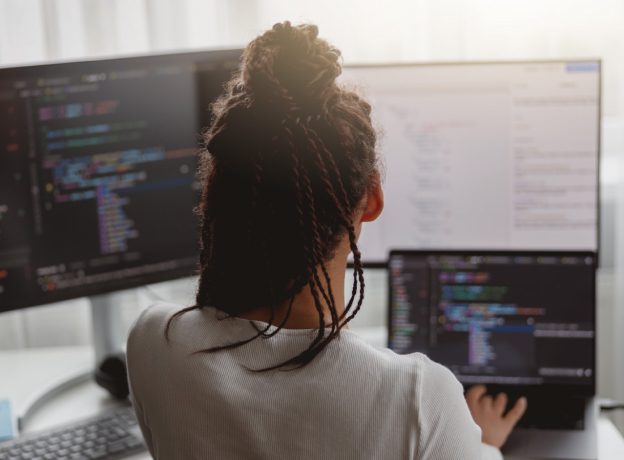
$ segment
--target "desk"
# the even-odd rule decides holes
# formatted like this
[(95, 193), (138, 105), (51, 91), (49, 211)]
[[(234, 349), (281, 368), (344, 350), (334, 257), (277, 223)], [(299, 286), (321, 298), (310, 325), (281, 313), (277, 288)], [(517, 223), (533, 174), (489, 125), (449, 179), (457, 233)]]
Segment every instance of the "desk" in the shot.
[[(93, 350), (89, 347), (61, 347), (57, 348), (0, 351), (0, 367), (2, 374), (0, 381), (0, 398), (8, 398), (15, 409), (21, 407), (45, 382), (59, 378), (74, 370), (78, 370), (93, 365)], [(106, 392), (90, 380), (58, 395), (34, 414), (24, 432), (32, 432), (49, 428), (78, 419), (94, 415), (119, 403), (111, 399)], [(598, 423), (598, 434), (599, 460), (624, 460), (624, 438), (607, 418), (601, 417)], [(146, 460), (151, 458), (147, 452), (127, 458), (131, 460)]]

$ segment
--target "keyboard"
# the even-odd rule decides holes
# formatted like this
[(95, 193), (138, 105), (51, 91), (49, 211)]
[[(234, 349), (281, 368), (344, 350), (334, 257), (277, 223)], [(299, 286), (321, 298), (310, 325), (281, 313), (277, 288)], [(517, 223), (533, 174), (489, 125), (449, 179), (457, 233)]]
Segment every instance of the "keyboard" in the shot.
[(146, 449), (132, 408), (125, 406), (93, 417), (54, 428), (50, 430), (38, 433), (28, 434), (7, 442), (0, 443), (0, 460), (66, 460), (119, 459)]
[(540, 391), (539, 387), (535, 390), (525, 389), (518, 391), (512, 388), (489, 385), (487, 393), (493, 397), (500, 392), (505, 392), (508, 396), (506, 412), (514, 405), (519, 397), (523, 396), (527, 398), (528, 404), (526, 412), (516, 425), (521, 428), (530, 428), (554, 430), (583, 430), (585, 426), (585, 408), (586, 402), (585, 398)]
[[(554, 430), (583, 430), (585, 427), (585, 406), (586, 402), (584, 398), (567, 397), (552, 397), (547, 399), (533, 398), (528, 400), (527, 411), (518, 423), (518, 426), (524, 428), (532, 428)], [(508, 410), (518, 398), (512, 396), (509, 401)]]

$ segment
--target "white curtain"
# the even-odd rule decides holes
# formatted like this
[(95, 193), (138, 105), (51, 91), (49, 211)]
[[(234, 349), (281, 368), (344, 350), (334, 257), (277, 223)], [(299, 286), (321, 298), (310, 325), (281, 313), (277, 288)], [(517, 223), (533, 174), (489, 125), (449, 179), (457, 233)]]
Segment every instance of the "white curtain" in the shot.
[(604, 63), (603, 95), (605, 180), (610, 184), (624, 180), (624, 166), (613, 157), (623, 150), (624, 138), (622, 120), (624, 116), (624, 43), (621, 30), (624, 19), (624, 3), (620, 0), (396, 0), (383, 2), (378, 0), (317, 0), (313, 2), (286, 0), (0, 0), (0, 65), (17, 65), (25, 63), (195, 48), (241, 46), (277, 21), (312, 22), (319, 25), (321, 34), (342, 50), (345, 62), (390, 62), (601, 57)]
[[(482, 60), (599, 57), (603, 59), (602, 213), (602, 267), (599, 280), (599, 383), (602, 394), (624, 398), (624, 362), (621, 358), (624, 343), (624, 262), (624, 33), (624, 1), (620, 0), (319, 0), (312, 2), (289, 0), (0, 0), (0, 66), (17, 65), (27, 63), (192, 48), (241, 46), (277, 21), (310, 22), (319, 25), (320, 33), (342, 50), (345, 62), (372, 62)], [(82, 300), (64, 306), (35, 309), (25, 312), (0, 315), (0, 349), (21, 346), (86, 343), (90, 340), (87, 310)], [(149, 302), (149, 294), (131, 294), (128, 304)]]
[(322, 34), (342, 50), (346, 62), (384, 62), (601, 57), (604, 63), (603, 94), (603, 184), (611, 186), (624, 180), (624, 163), (621, 153), (624, 149), (624, 43), (621, 30), (624, 19), (624, 2), (620, 0), (396, 0), (383, 2), (376, 0), (317, 0), (313, 2), (286, 0), (0, 0), (0, 65), (18, 65), (24, 63), (194, 48), (242, 46), (259, 33), (278, 21), (311, 22), (318, 24)]

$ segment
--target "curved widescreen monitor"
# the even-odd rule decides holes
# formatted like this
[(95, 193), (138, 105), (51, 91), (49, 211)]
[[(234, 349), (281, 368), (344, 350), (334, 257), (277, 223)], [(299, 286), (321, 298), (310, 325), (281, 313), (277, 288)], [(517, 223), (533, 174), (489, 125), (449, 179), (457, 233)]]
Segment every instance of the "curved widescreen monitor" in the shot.
[(239, 63), (240, 50), (220, 50), (178, 54), (158, 55), (0, 69), (0, 311), (96, 294), (194, 274), (198, 254), (197, 225), (193, 210), (197, 202), (196, 160), (201, 128), (209, 123), (209, 105), (223, 90), (223, 86)]
[(380, 219), (363, 227), (360, 244), (363, 259), (370, 262), (385, 262), (391, 248), (505, 250), (598, 251), (598, 181), (600, 94), (600, 62), (595, 60), (577, 61), (473, 63), (373, 66), (356, 66), (345, 68), (341, 81), (355, 87), (369, 99), (373, 107), (373, 119), (380, 132), (380, 149), (385, 177), (386, 207)]

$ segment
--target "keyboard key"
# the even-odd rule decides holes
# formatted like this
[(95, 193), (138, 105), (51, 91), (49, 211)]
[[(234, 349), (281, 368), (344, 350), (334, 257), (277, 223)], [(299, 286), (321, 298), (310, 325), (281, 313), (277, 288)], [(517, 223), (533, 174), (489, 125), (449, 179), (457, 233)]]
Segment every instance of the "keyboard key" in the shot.
[(91, 450), (89, 455), (88, 458), (93, 459), (100, 459), (105, 458), (108, 454), (106, 449), (102, 448), (97, 448)]

